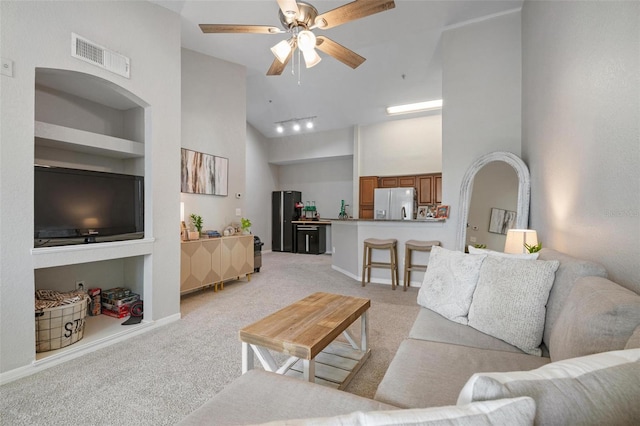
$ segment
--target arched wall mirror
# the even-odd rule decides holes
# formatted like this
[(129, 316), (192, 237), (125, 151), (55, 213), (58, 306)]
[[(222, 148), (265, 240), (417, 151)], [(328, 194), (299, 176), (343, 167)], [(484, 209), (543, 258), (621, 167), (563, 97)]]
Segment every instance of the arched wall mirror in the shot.
[(498, 162), (502, 162), (512, 167), (517, 177), (517, 196), (515, 228), (527, 229), (528, 225), (530, 194), (530, 177), (528, 167), (519, 157), (512, 153), (508, 152), (494, 152), (485, 155), (476, 160), (468, 169), (463, 178), (461, 185), (458, 219), (458, 226), (456, 238), (456, 250), (465, 251), (467, 237), (469, 213), (470, 209), (475, 177), (483, 168), (491, 163)]

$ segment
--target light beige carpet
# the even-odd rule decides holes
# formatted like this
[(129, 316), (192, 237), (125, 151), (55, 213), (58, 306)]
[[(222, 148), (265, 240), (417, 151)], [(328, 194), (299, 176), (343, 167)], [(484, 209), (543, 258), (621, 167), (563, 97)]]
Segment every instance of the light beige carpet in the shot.
[(417, 289), (392, 291), (389, 285), (370, 284), (362, 288), (359, 282), (331, 269), (331, 256), (282, 253), (263, 253), (263, 265), (260, 272), (253, 275), (250, 283), (245, 279), (225, 284), (224, 292), (201, 291), (183, 297), (181, 305), (182, 320), (0, 387), (0, 425), (172, 425), (197, 408), (241, 374), (241, 345), (237, 336), (240, 328), (316, 291), (323, 291), (371, 298), (372, 302), (369, 315), (371, 356), (345, 391), (371, 398), (399, 345), (406, 336), (418, 313)]

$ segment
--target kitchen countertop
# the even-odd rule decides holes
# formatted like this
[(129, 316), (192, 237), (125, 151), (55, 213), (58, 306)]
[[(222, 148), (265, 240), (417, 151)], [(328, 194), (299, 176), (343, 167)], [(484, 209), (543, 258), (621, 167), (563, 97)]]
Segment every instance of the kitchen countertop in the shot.
[(331, 225), (333, 219), (322, 219), (318, 220), (301, 220), (293, 221), (290, 223), (298, 225), (302, 224), (309, 225)]

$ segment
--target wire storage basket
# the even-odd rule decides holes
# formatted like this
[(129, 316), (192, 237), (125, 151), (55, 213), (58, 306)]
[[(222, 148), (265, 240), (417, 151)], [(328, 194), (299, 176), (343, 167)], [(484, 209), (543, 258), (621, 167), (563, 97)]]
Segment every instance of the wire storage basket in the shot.
[(87, 300), (86, 298), (77, 302), (55, 307), (36, 310), (35, 314), (36, 330), (36, 352), (45, 352), (65, 347), (77, 342), (83, 338), (84, 329), (87, 312)]

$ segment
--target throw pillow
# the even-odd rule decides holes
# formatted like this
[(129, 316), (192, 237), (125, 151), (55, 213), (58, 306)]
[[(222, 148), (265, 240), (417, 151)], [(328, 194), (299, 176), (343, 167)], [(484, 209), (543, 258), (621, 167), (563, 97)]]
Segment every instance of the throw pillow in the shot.
[(532, 398), (526, 397), (472, 403), (464, 406), (451, 406), (383, 411), (362, 412), (358, 411), (345, 415), (332, 417), (276, 421), (263, 424), (263, 426), (285, 425), (290, 426), (333, 426), (337, 425), (348, 426), (424, 425), (477, 426), (486, 426), (499, 424), (506, 425), (532, 425), (535, 414), (535, 403)]
[(603, 353), (551, 363), (532, 371), (526, 371), (502, 373), (476, 373), (467, 382), (459, 395), (458, 404), (501, 398), (509, 398), (526, 395), (536, 399), (536, 424), (580, 425), (631, 424), (640, 424), (640, 348)]
[(473, 255), (445, 249), (435, 245), (431, 251), (427, 269), (425, 273), (423, 283), (418, 293), (417, 303), (440, 314), (446, 318), (458, 323), (467, 325), (467, 317), (473, 294), (477, 283), (481, 265), (487, 255)]
[(487, 254), (491, 256), (522, 259), (537, 260), (539, 255), (539, 252), (533, 253), (528, 253), (514, 254), (495, 251), (487, 249), (482, 249), (474, 247), (469, 244), (468, 249), (469, 254)]
[(608, 351), (624, 349), (635, 328), (640, 325), (640, 295), (633, 292), (609, 280), (599, 277), (582, 277), (577, 280), (569, 295), (561, 312), (550, 334), (549, 349), (551, 359), (554, 361)]
[(478, 330), (507, 342), (532, 355), (541, 356), (541, 345), (544, 328), (546, 311), (545, 307), (559, 262), (555, 261), (536, 261), (489, 256), (485, 259), (480, 270), (480, 274), (468, 315), (468, 325)]
[(625, 346), (625, 349), (631, 349), (640, 348), (640, 326), (638, 326), (635, 330), (634, 332), (627, 342)]

